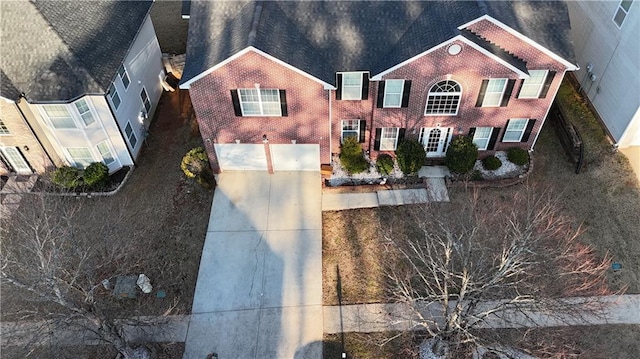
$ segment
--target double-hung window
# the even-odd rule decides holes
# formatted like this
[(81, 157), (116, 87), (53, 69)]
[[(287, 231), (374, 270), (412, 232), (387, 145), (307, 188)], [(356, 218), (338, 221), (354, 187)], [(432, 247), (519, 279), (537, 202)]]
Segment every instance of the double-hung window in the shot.
[(618, 28), (621, 28), (624, 21), (628, 13), (633, 2), (633, 0), (622, 0), (619, 5), (613, 19)]
[(67, 148), (67, 151), (75, 167), (84, 168), (91, 164), (94, 160), (92, 155), (89, 149), (84, 147), (79, 147), (75, 148)]
[(118, 71), (118, 74), (121, 79), (122, 82), (125, 89), (125, 90), (129, 88), (128, 87), (130, 83), (130, 79), (124, 65), (121, 65)]
[(528, 119), (510, 119), (507, 126), (503, 137), (502, 142), (520, 142), (524, 133), (526, 128), (529, 121)]
[(1, 119), (0, 122), (0, 135), (9, 135), (10, 133), (10, 132), (3, 121)]
[(85, 125), (88, 126), (94, 123), (95, 119), (90, 109), (86, 100), (85, 99), (81, 99), (81, 100), (76, 101), (74, 105), (78, 111)]
[(125, 128), (125, 133), (130, 145), (131, 145), (132, 150), (136, 146), (137, 142), (137, 138), (133, 129), (130, 122), (128, 122)]
[(147, 114), (148, 114), (151, 108), (151, 104), (147, 93), (144, 87), (143, 87), (140, 94), (141, 100)]
[(350, 120), (341, 120), (342, 127), (341, 132), (341, 143), (344, 143), (345, 139), (349, 137), (352, 137), (359, 141), (360, 137), (360, 119), (354, 119)]
[(478, 150), (486, 150), (490, 141), (493, 129), (493, 127), (476, 127), (473, 138), (473, 142), (478, 148)]
[(103, 141), (96, 146), (103, 160), (104, 164), (109, 165), (115, 161), (115, 160), (108, 144), (107, 141)]
[(67, 105), (43, 105), (43, 109), (46, 114), (52, 125), (56, 129), (73, 129), (77, 128), (75, 123), (73, 119), (66, 106)]
[(362, 98), (363, 74), (358, 72), (359, 73), (342, 73), (341, 100), (361, 100)]
[(401, 107), (402, 103), (404, 84), (405, 81), (401, 79), (402, 80), (393, 79), (395, 80), (385, 80), (383, 108), (397, 108)]
[(532, 98), (538, 98), (545, 83), (547, 77), (548, 71), (546, 70), (528, 70), (530, 77), (524, 80), (521, 87), (518, 97), (523, 99)]
[(282, 116), (280, 96), (280, 91), (277, 89), (238, 89), (239, 101), (243, 116)]
[(399, 128), (395, 127), (395, 128), (381, 128), (380, 149), (382, 151), (391, 151), (396, 149), (398, 140)]
[(461, 87), (457, 82), (450, 80), (446, 80), (437, 83), (430, 88), (425, 109), (425, 115), (456, 115), (460, 104), (461, 92)]
[(507, 79), (490, 79), (488, 83), (482, 104), (482, 107), (499, 107), (501, 103), (507, 82)]
[(114, 107), (114, 110), (117, 110), (121, 102), (119, 95), (115, 86), (113, 82), (108, 89), (108, 95)]

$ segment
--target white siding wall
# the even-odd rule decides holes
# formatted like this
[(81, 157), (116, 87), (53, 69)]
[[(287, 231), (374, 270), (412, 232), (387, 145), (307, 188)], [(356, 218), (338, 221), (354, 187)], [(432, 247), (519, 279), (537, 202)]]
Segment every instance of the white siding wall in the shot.
[(59, 157), (65, 159), (69, 165), (73, 164), (65, 148), (81, 147), (88, 148), (91, 152), (95, 162), (101, 162), (102, 158), (96, 147), (101, 142), (106, 141), (117, 160), (109, 165), (110, 172), (115, 172), (123, 166), (134, 164), (108, 106), (106, 99), (102, 96), (85, 96), (78, 100), (85, 100), (96, 121), (86, 126), (75, 106), (75, 102), (67, 104), (63, 104), (73, 119), (76, 127), (72, 129), (57, 129), (52, 126), (44, 110), (45, 105), (29, 104), (31, 111), (41, 125), (42, 129), (54, 148)]
[[(640, 117), (638, 110), (640, 103), (640, 42), (638, 38), (640, 31), (640, 1), (635, 0), (620, 29), (612, 20), (621, 2), (615, 1), (568, 1), (577, 60), (582, 68), (575, 74), (604, 122), (609, 132), (620, 147), (636, 146), (640, 145)], [(592, 83), (587, 77), (586, 68), (588, 62), (593, 64), (592, 72), (598, 78)]]
[[(144, 135), (154, 112), (162, 92), (161, 79), (160, 75), (164, 76), (160, 48), (151, 19), (148, 15), (139, 33), (124, 62), (131, 83), (125, 91), (121, 78), (117, 77), (115, 83), (121, 102), (117, 110), (112, 108), (124, 138), (126, 138), (125, 129), (129, 121), (138, 141), (133, 149), (125, 139), (135, 159), (144, 143)], [(152, 105), (148, 118), (142, 122), (139, 115), (144, 108), (140, 95), (144, 85)]]

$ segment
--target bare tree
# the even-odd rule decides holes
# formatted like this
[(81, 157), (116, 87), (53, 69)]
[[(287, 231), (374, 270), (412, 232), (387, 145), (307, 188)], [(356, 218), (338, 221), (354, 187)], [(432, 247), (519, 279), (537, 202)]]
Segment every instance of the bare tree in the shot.
[[(15, 305), (3, 309), (3, 315), (20, 320), (40, 320), (49, 331), (65, 330), (73, 326), (80, 326), (81, 331), (91, 331), (99, 342), (111, 344), (124, 358), (149, 358), (150, 352), (142, 347), (134, 348), (127, 342), (122, 326), (133, 323), (122, 315), (131, 304), (119, 300), (103, 285), (103, 281), (134, 272), (139, 264), (134, 246), (138, 235), (130, 232), (124, 239), (117, 231), (120, 213), (113, 213), (110, 218), (92, 218), (91, 213), (83, 213), (82, 201), (76, 199), (39, 195), (28, 195), (23, 198), (21, 208), (10, 218), (3, 218), (2, 223), (1, 265), (0, 278), (3, 288), (3, 296), (11, 295)], [(79, 223), (80, 217), (91, 223)], [(36, 343), (38, 333), (31, 333)]]
[(435, 351), (443, 354), (446, 350), (457, 355), (488, 346), (500, 347), (506, 339), (485, 328), (531, 326), (544, 326), (551, 321), (571, 323), (578, 323), (601, 315), (602, 306), (587, 297), (610, 294), (605, 279), (608, 257), (598, 259), (592, 249), (579, 241), (582, 228), (573, 228), (571, 223), (561, 215), (559, 204), (551, 192), (526, 187), (512, 196), (505, 198), (481, 196), (476, 190), (465, 203), (449, 204), (434, 204), (413, 208), (408, 215), (394, 216), (384, 237), (387, 249), (385, 260), (387, 288), (391, 301), (398, 303), (407, 310), (397, 320), (406, 328), (425, 331), (436, 346)]

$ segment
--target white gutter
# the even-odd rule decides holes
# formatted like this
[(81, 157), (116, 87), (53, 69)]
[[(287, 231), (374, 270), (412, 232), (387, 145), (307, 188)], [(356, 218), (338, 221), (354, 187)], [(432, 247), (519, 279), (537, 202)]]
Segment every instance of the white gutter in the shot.
[[(545, 123), (549, 113), (554, 101), (555, 101), (557, 94), (558, 93), (562, 83), (562, 81), (560, 81), (560, 86), (559, 84), (554, 94), (552, 103), (548, 106), (547, 110), (544, 117), (540, 120), (542, 120), (542, 124), (540, 126), (540, 130), (538, 131), (534, 140), (531, 147), (531, 151), (534, 151), (535, 144), (537, 143), (538, 138)], [(564, 76), (565, 76), (567, 71), (566, 68), (563, 72), (563, 75), (561, 79), (564, 80)]]

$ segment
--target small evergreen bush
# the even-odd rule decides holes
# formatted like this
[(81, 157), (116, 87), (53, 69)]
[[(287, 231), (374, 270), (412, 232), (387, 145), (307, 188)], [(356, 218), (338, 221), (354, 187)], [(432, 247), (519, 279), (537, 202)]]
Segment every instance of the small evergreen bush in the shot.
[(377, 168), (381, 175), (388, 175), (392, 173), (394, 168), (394, 161), (392, 157), (390, 155), (386, 154), (382, 154), (378, 156), (376, 163)]
[(198, 147), (190, 150), (183, 158), (181, 162), (181, 168), (187, 177), (191, 178), (195, 178), (197, 183), (203, 187), (209, 189), (213, 187), (215, 183), (215, 178), (214, 178), (210, 168), (207, 153), (203, 147)]
[(491, 155), (483, 159), (482, 162), (484, 169), (492, 171), (499, 169), (502, 165), (502, 163), (500, 159), (495, 156)]
[(82, 175), (83, 180), (86, 185), (91, 187), (105, 185), (109, 177), (108, 168), (104, 163), (100, 162), (95, 162), (87, 166)]
[(510, 148), (507, 152), (507, 157), (509, 161), (517, 165), (521, 166), (527, 164), (529, 161), (529, 154), (526, 150), (519, 148)]
[(462, 174), (467, 173), (473, 169), (476, 159), (477, 161), (478, 151), (477, 146), (473, 143), (472, 138), (468, 136), (456, 136), (451, 142), (449, 147), (446, 152), (445, 163), (449, 170), (455, 173)]
[(66, 189), (74, 189), (82, 184), (82, 180), (80, 174), (80, 172), (77, 168), (68, 166), (63, 166), (56, 169), (53, 173), (52, 179), (53, 183), (62, 187)]
[(365, 157), (361, 147), (356, 138), (352, 137), (345, 138), (341, 148), (341, 152), (339, 157), (342, 165), (349, 174), (359, 173), (364, 171), (369, 168), (369, 164)]
[(418, 172), (420, 168), (424, 165), (426, 157), (426, 153), (422, 144), (415, 139), (408, 139), (399, 144), (395, 152), (397, 157), (398, 164), (403, 173), (406, 175), (414, 174)]

